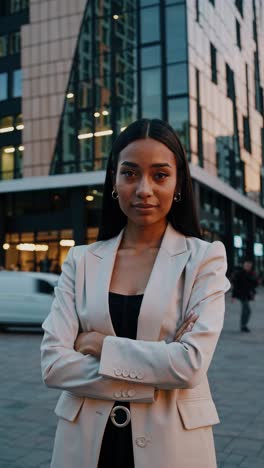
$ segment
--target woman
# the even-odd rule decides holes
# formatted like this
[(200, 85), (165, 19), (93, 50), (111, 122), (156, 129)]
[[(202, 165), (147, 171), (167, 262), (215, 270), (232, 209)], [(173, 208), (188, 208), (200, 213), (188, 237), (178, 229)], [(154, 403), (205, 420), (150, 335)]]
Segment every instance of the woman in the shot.
[(218, 241), (209, 243), (202, 240), (196, 214), (188, 163), (180, 142), (172, 128), (164, 121), (143, 119), (130, 124), (119, 136), (114, 144), (108, 163), (103, 197), (102, 218), (97, 243), (71, 248), (64, 264), (50, 314), (42, 325), (45, 332), (41, 347), (43, 379), (47, 386), (64, 390), (54, 411), (59, 416), (51, 467), (56, 468), (117, 468), (121, 467), (211, 468), (216, 467), (212, 425), (219, 422), (206, 375), (223, 325), (224, 313), (224, 294), (229, 288), (230, 284), (225, 275), (227, 265), (224, 245)]

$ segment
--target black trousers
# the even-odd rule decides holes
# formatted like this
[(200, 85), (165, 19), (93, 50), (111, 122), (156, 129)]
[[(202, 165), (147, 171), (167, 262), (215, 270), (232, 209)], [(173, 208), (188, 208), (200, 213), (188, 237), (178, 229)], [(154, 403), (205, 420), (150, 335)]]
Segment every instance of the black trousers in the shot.
[(251, 309), (249, 303), (249, 301), (245, 299), (246, 300), (242, 300), (241, 298), (241, 318), (240, 323), (241, 327), (245, 327), (248, 324), (251, 313)]

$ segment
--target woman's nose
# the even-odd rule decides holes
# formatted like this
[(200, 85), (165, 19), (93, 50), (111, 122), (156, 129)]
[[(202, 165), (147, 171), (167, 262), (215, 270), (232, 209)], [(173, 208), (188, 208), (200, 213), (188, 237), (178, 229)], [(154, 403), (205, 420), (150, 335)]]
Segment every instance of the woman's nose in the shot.
[(151, 195), (152, 193), (152, 184), (145, 178), (143, 178), (139, 181), (136, 192), (138, 196), (142, 196)]

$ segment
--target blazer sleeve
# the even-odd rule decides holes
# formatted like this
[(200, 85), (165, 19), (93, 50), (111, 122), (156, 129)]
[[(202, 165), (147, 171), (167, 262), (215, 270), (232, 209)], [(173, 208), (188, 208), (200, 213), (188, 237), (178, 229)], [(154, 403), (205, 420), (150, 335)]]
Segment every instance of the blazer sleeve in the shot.
[(62, 267), (62, 273), (59, 279), (58, 285), (55, 289), (55, 296), (50, 313), (42, 325), (44, 334), (40, 349), (41, 351), (41, 361), (42, 377), (45, 384), (49, 387), (56, 388), (69, 391), (77, 396), (113, 401), (117, 400), (117, 395), (122, 393), (126, 394), (130, 390), (129, 394), (134, 396), (127, 396), (126, 401), (147, 402), (154, 402), (154, 387), (143, 383), (133, 383), (118, 381), (99, 375), (99, 360), (91, 355), (84, 355), (74, 350), (74, 344), (79, 332), (79, 322), (75, 304), (75, 268), (73, 254), (73, 248), (71, 248)]
[(186, 332), (182, 337), (180, 342), (173, 342), (168, 344), (164, 341), (155, 342), (129, 339), (109, 336), (105, 338), (102, 350), (99, 373), (112, 378), (116, 378), (116, 369), (129, 369), (127, 378), (122, 371), (120, 379), (133, 380), (129, 375), (134, 375), (131, 370), (137, 373), (142, 382), (160, 389), (192, 388), (198, 385), (205, 376), (211, 361), (223, 326), (225, 306), (225, 293), (230, 287), (230, 283), (226, 276), (227, 265), (225, 248), (222, 242), (216, 241), (209, 244), (199, 267), (192, 289), (188, 305), (185, 314), (193, 309), (199, 316), (191, 332)]

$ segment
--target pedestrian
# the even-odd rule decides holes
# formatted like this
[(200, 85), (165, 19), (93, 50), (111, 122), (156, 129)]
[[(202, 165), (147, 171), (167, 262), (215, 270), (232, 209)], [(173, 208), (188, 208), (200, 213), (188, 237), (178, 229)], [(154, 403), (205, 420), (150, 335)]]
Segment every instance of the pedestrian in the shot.
[(240, 328), (241, 332), (250, 332), (248, 325), (251, 314), (251, 308), (249, 302), (254, 300), (256, 292), (256, 288), (258, 285), (258, 280), (253, 270), (252, 271), (253, 264), (251, 260), (246, 259), (243, 263), (243, 267), (236, 272), (233, 277), (232, 298), (238, 298), (241, 303)]
[(159, 468), (216, 468), (216, 461), (212, 427), (219, 419), (209, 388), (207, 373), (223, 324), (225, 303), (224, 295), (231, 285), (225, 275), (227, 267), (225, 247), (221, 241), (206, 242), (201, 237), (187, 159), (179, 139), (170, 125), (158, 119), (142, 119), (129, 125), (116, 139), (108, 160), (102, 204), (102, 215), (97, 242), (71, 248), (63, 265), (51, 310), (43, 325), (44, 335), (41, 347), (43, 379), (47, 386), (63, 390), (55, 409), (58, 421), (51, 465), (52, 468), (140, 468), (144, 467)]

